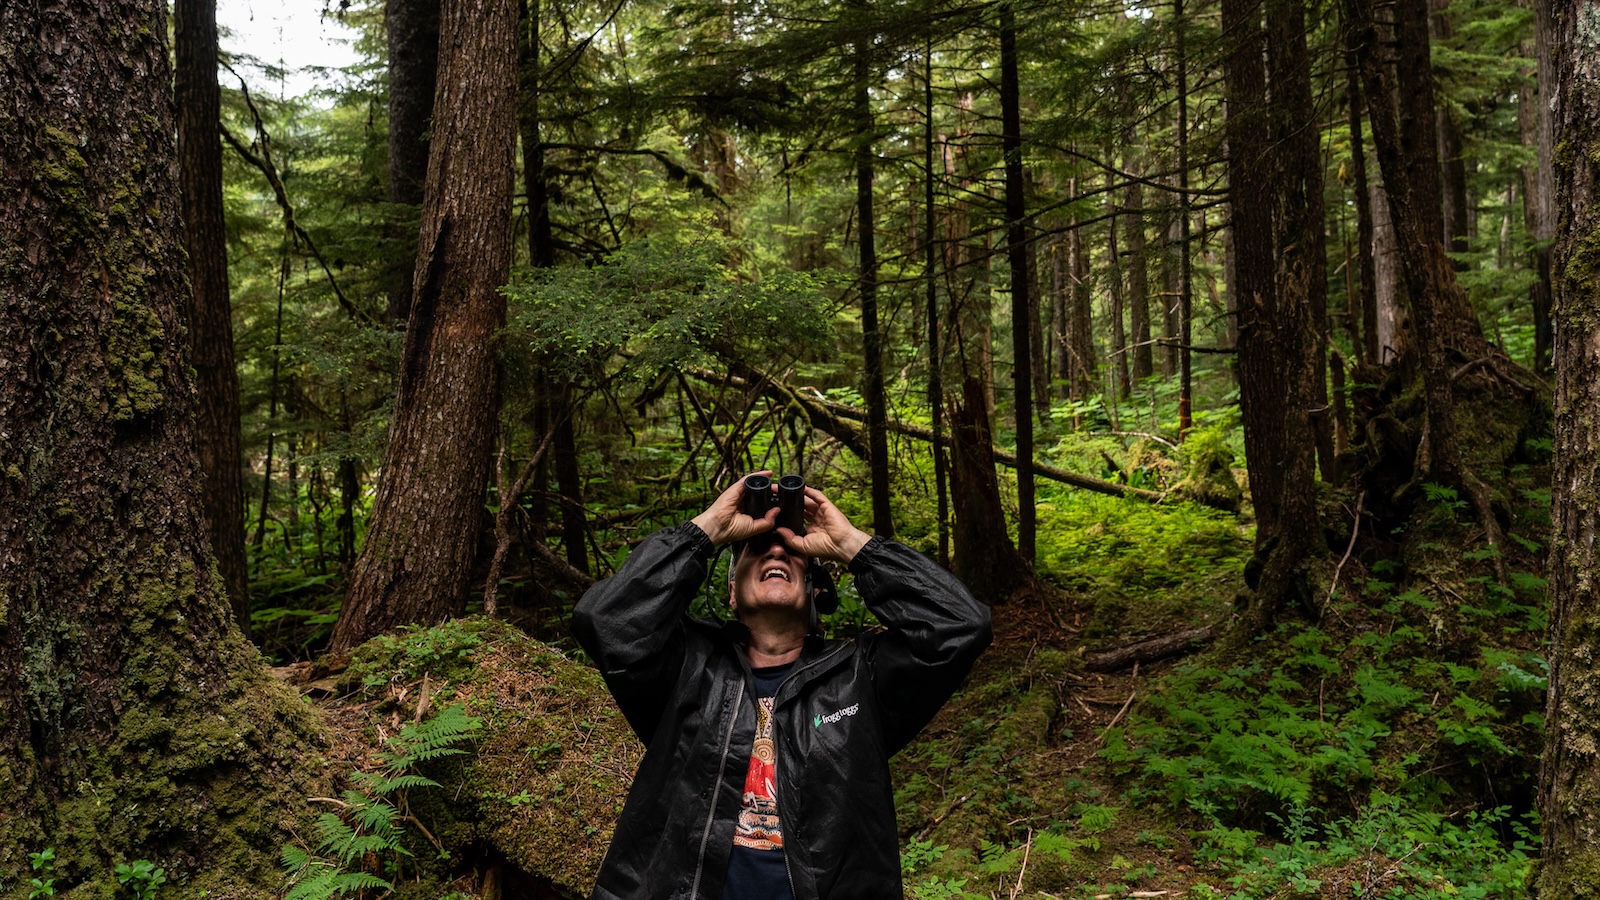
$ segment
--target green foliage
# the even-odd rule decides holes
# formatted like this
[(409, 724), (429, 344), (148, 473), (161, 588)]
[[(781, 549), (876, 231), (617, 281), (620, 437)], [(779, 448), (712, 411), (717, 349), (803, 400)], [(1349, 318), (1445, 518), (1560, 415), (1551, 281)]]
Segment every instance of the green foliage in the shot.
[(29, 882), (30, 888), (28, 896), (29, 900), (41, 897), (55, 897), (55, 865), (56, 855), (53, 847), (28, 854), (32, 875)]
[(1342, 892), (1335, 895), (1394, 900), (1445, 900), (1449, 898), (1520, 898), (1537, 852), (1537, 837), (1532, 823), (1511, 819), (1505, 807), (1453, 817), (1442, 813), (1415, 809), (1398, 797), (1379, 793), (1356, 815), (1325, 821), (1313, 807), (1291, 806), (1277, 821), (1282, 840), (1271, 840), (1256, 832), (1219, 826), (1200, 832), (1197, 859), (1228, 871), (1228, 890), (1212, 889), (1210, 896), (1232, 900), (1290, 896), (1327, 896), (1330, 890)]
[(637, 381), (650, 381), (665, 368), (707, 364), (717, 357), (741, 358), (769, 367), (785, 357), (822, 349), (832, 339), (823, 290), (831, 281), (824, 275), (800, 272), (740, 273), (734, 245), (711, 229), (685, 234), (662, 234), (624, 244), (596, 266), (522, 270), (507, 287), (512, 347), (532, 351), (542, 366), (592, 382), (619, 375)]
[(167, 882), (164, 868), (157, 867), (148, 860), (141, 859), (130, 863), (118, 863), (115, 867), (114, 872), (119, 885), (123, 886), (135, 900), (151, 900), (159, 886)]
[(354, 654), (341, 683), (351, 687), (372, 688), (387, 684), (419, 681), (426, 675), (431, 677), (436, 689), (447, 690), (446, 684), (463, 680), (473, 669), (477, 653), (497, 641), (520, 635), (510, 625), (485, 618), (469, 617), (449, 620), (434, 626), (404, 626), (361, 645)]
[(449, 705), (425, 721), (404, 725), (398, 735), (390, 738), (378, 756), (383, 765), (377, 772), (357, 772), (350, 778), (356, 787), (343, 791), (341, 800), (327, 800), (339, 809), (321, 814), (317, 820), (315, 849), (286, 843), (281, 854), (282, 866), (292, 887), (284, 900), (319, 900), (374, 889), (392, 890), (394, 885), (373, 870), (374, 866), (392, 878), (401, 871), (402, 858), (411, 856), (404, 822), (414, 821), (430, 842), (434, 840), (410, 812), (408, 794), (412, 789), (438, 787), (440, 783), (416, 771), (422, 764), (467, 752), (457, 745), (473, 737), (481, 728), (481, 719), (467, 715), (461, 705)]

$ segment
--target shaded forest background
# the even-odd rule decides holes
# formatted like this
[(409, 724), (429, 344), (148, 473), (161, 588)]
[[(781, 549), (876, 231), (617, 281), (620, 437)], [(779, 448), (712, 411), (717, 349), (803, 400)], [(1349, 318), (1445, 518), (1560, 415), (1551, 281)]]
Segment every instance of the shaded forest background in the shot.
[[(1053, 4), (1030, 2), (345, 2), (322, 11), (354, 28), (362, 61), (302, 98), (251, 92), (241, 72), (276, 74), (247, 47), (221, 53), (212, 4), (135, 2), (87, 11), (39, 0), (0, 11), (3, 310), (0, 415), (0, 710), (0, 896), (568, 896), (586, 893), (635, 751), (566, 633), (572, 602), (652, 530), (690, 518), (739, 473), (800, 471), (858, 522), (945, 562), (996, 611), (997, 642), (963, 694), (895, 764), (908, 896), (1599, 896), (1591, 542), (1596, 497), (1593, 194), (1600, 98), (1593, 3), (1247, 0)], [(846, 581), (835, 635), (876, 624)]]

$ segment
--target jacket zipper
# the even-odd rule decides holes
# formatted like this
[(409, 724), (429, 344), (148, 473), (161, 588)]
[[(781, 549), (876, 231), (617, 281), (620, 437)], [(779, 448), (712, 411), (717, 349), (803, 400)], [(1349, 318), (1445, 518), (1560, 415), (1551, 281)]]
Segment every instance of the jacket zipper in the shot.
[(780, 685), (774, 696), (774, 711), (781, 702), (777, 696), (789, 683), (793, 682), (807, 671), (836, 656), (844, 650), (846, 645), (841, 644), (832, 649), (828, 653), (809, 662), (802, 669), (790, 673)]
[[(787, 845), (782, 852), (790, 891), (790, 900), (799, 900), (796, 890), (790, 865), (790, 854)], [(774, 751), (774, 758), (782, 765), (781, 758), (778, 753), (781, 743), (779, 736), (779, 721), (774, 708), (771, 721), (773, 733)], [(781, 798), (781, 783), (783, 776), (780, 771), (775, 773), (774, 786), (774, 799), (777, 804), (781, 821), (785, 806)]]
[(745, 685), (741, 679), (732, 710), (722, 748), (718, 758), (716, 780), (706, 818), (698, 860), (689, 900), (696, 900), (699, 896), (698, 890), (702, 875), (709, 835), (714, 819), (723, 778), (723, 770), (726, 766), (726, 754), (731, 743), (731, 738), (740, 710)]

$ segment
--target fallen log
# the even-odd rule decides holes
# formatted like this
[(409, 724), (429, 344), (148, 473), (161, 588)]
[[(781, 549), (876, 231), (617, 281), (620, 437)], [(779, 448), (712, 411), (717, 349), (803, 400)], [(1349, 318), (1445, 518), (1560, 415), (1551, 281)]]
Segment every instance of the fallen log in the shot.
[(1209, 642), (1214, 636), (1212, 626), (1205, 626), (1160, 636), (1109, 650), (1086, 653), (1084, 657), (1084, 669), (1096, 672), (1108, 672), (1120, 670), (1141, 663), (1147, 663), (1190, 652)]

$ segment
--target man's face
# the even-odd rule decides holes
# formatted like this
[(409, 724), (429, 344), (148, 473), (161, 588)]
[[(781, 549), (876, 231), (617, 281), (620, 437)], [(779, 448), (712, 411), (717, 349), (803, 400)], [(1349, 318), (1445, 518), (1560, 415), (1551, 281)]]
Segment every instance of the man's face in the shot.
[(808, 561), (806, 557), (792, 552), (776, 536), (763, 547), (764, 534), (749, 543), (736, 559), (732, 590), (735, 615), (759, 610), (803, 612), (806, 608), (805, 575)]

